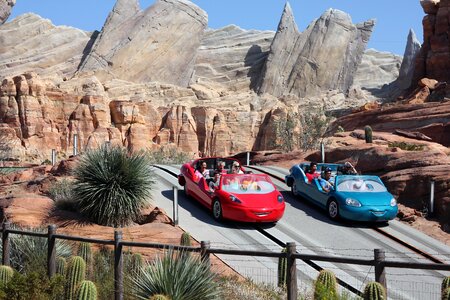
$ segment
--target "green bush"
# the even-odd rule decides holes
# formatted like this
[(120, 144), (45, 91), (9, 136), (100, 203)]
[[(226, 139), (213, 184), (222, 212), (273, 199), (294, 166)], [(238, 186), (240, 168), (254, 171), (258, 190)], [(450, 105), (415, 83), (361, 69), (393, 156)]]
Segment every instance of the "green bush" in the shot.
[(136, 276), (129, 281), (132, 283), (131, 289), (133, 296), (139, 299), (147, 299), (156, 294), (161, 294), (166, 295), (172, 300), (188, 300), (219, 299), (220, 294), (214, 273), (212, 273), (208, 264), (201, 261), (198, 256), (192, 256), (180, 255), (170, 250), (162, 258), (158, 258), (149, 265), (144, 268), (140, 276)]
[(149, 167), (149, 162), (146, 155), (142, 153), (127, 155), (126, 150), (118, 147), (109, 147), (103, 146), (97, 149), (89, 151), (82, 155), (79, 163), (74, 172), (76, 180), (73, 191), (79, 201), (78, 208), (80, 212), (98, 224), (108, 226), (120, 227), (125, 226), (138, 219), (143, 208), (147, 207), (151, 198), (151, 194), (153, 182), (153, 174)]
[(388, 147), (396, 147), (406, 151), (423, 151), (424, 149), (424, 145), (412, 144), (404, 142), (389, 142), (388, 145)]
[(56, 207), (62, 210), (75, 211), (77, 210), (77, 203), (76, 199), (73, 194), (73, 182), (66, 179), (61, 179), (63, 180), (53, 183), (49, 190), (50, 198), (54, 200)]
[(50, 299), (59, 300), (64, 298), (64, 278), (60, 275), (56, 275), (51, 278), (51, 280), (47, 277), (46, 273), (38, 272), (33, 272), (22, 274), (14, 271), (14, 274), (9, 282), (1, 288), (0, 299), (11, 300), (11, 299), (24, 300), (28, 299), (39, 300), (45, 300)]

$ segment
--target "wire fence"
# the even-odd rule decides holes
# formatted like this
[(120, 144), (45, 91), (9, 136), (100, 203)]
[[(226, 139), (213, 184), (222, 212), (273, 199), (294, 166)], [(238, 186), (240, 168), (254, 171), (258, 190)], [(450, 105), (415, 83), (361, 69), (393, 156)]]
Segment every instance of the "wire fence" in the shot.
[[(114, 246), (114, 296), (116, 300), (123, 299), (124, 291), (123, 280), (124, 272), (123, 267), (124, 247), (130, 247), (179, 250), (199, 253), (203, 261), (210, 264), (210, 254), (214, 254), (227, 262), (232, 268), (245, 277), (251, 278), (256, 282), (278, 285), (278, 262), (280, 258), (286, 259), (287, 265), (286, 287), (288, 300), (297, 299), (298, 291), (306, 291), (311, 288), (314, 276), (320, 269), (325, 268), (334, 272), (341, 287), (341, 291), (347, 290), (361, 297), (363, 287), (370, 281), (377, 281), (387, 288), (390, 299), (440, 299), (440, 284), (436, 278), (445, 277), (444, 272), (450, 272), (450, 264), (406, 262), (402, 261), (386, 260), (386, 253), (380, 249), (374, 249), (373, 257), (344, 257), (303, 254), (295, 243), (287, 243), (286, 252), (282, 252), (278, 249), (262, 251), (254, 251), (247, 245), (247, 250), (226, 248), (214, 247), (207, 241), (202, 241), (199, 247), (154, 243), (134, 242), (122, 240), (122, 232), (117, 230), (114, 233), (114, 239), (108, 240), (96, 239), (57, 234), (55, 225), (49, 225), (47, 233), (12, 229), (6, 221), (1, 229), (2, 235), (2, 263), (10, 266), (10, 234), (15, 234), (46, 238), (48, 247), (47, 264), (47, 273), (50, 278), (56, 273), (56, 239)], [(417, 269), (426, 270), (420, 277), (420, 281), (408, 280), (408, 276), (417, 276), (417, 273), (413, 274), (407, 269)], [(321, 262), (321, 267), (316, 263)]]

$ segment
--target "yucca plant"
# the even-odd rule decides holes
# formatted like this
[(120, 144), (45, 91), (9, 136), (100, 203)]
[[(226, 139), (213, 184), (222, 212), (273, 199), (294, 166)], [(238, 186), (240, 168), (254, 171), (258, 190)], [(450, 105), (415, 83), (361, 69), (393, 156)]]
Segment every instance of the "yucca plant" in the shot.
[(74, 170), (75, 182), (73, 191), (78, 200), (78, 208), (81, 213), (85, 215), (98, 224), (108, 226), (121, 227), (129, 224), (140, 217), (140, 213), (143, 208), (147, 207), (151, 198), (151, 193), (153, 182), (153, 174), (150, 169), (147, 157), (144, 153), (132, 154), (128, 156), (125, 149), (118, 147), (109, 147), (104, 146), (87, 152), (82, 156), (78, 165)]
[(157, 294), (152, 296), (148, 299), (151, 300), (170, 300), (167, 296), (159, 294)]
[(158, 257), (149, 265), (143, 268), (142, 273), (138, 276), (133, 277), (130, 281), (132, 285), (130, 289), (134, 297), (138, 299), (147, 300), (152, 296), (158, 294), (166, 295), (170, 300), (187, 300), (218, 299), (220, 295), (218, 285), (214, 273), (212, 273), (208, 264), (202, 261), (198, 256), (177, 254), (170, 249), (162, 258)]

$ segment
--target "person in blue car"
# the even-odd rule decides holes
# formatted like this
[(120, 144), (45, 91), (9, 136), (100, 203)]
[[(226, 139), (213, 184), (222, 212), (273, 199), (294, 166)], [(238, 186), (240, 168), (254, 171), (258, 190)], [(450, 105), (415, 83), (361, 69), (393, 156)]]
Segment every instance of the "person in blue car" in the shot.
[(324, 192), (329, 193), (334, 187), (334, 183), (332, 179), (331, 178), (332, 171), (330, 168), (326, 168), (324, 174), (324, 178), (321, 178), (319, 182)]
[(320, 174), (317, 171), (317, 163), (315, 162), (311, 162), (309, 168), (308, 172), (305, 174), (308, 180), (308, 183), (312, 183), (313, 179), (318, 178)]

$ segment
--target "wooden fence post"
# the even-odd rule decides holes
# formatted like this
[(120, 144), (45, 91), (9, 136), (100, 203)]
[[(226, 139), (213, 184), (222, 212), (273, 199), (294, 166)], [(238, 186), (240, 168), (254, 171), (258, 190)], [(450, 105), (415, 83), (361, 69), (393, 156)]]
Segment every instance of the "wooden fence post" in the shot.
[(387, 293), (387, 286), (384, 261), (385, 263), (385, 251), (382, 249), (374, 249), (374, 253), (375, 273), (375, 281), (379, 283), (385, 288), (385, 289)]
[(54, 236), (56, 233), (56, 226), (54, 225), (48, 225), (48, 240), (47, 271), (48, 277), (51, 278), (56, 272), (56, 240)]
[(209, 249), (210, 249), (210, 242), (208, 241), (201, 241), (201, 245), (200, 243), (201, 249), (201, 253), (200, 251), (201, 256), (201, 260), (209, 265), (210, 265), (210, 256), (209, 252), (206, 251)]
[(287, 274), (286, 278), (287, 288), (287, 299), (289, 300), (293, 300), (297, 299), (297, 280), (296, 259), (292, 256), (297, 253), (296, 252), (296, 244), (293, 242), (288, 242), (286, 247), (287, 251), (286, 250), (287, 260)]
[(114, 236), (114, 275), (115, 281), (114, 285), (115, 295), (115, 300), (123, 300), (123, 265), (122, 246), (121, 241), (122, 243), (122, 232), (115, 229)]
[(2, 245), (3, 249), (2, 254), (2, 264), (8, 266), (10, 266), (10, 247), (9, 234), (8, 230), (10, 229), (10, 224), (9, 222), (5, 222), (3, 223), (2, 240)]

